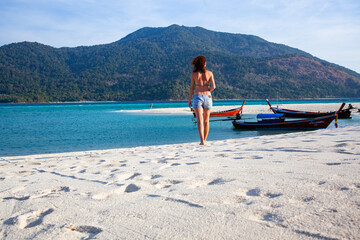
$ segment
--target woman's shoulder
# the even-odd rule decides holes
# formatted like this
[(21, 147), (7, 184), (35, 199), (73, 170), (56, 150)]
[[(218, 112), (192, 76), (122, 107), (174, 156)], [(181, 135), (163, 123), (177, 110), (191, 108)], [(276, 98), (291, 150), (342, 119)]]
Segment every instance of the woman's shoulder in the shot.
[[(197, 76), (203, 73), (201, 71), (197, 71), (195, 72), (191, 72), (191, 76)], [(212, 75), (214, 74), (210, 71), (208, 70), (207, 69), (205, 74), (208, 75)]]
[(191, 72), (191, 77), (195, 77), (198, 76), (199, 72)]

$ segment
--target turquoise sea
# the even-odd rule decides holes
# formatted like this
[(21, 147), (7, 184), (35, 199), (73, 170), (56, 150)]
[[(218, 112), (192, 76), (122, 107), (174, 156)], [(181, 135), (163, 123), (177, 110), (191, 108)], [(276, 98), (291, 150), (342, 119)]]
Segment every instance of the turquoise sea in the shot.
[[(0, 156), (16, 156), (36, 154), (105, 149), (155, 145), (194, 142), (199, 141), (196, 125), (192, 121), (192, 115), (175, 115), (121, 112), (120, 110), (128, 110), (149, 109), (151, 103), (153, 103), (153, 108), (170, 108), (187, 107), (187, 102), (183, 101), (175, 102), (130, 102), (74, 103), (26, 104), (0, 104)], [(285, 132), (279, 131), (238, 131), (233, 128), (231, 121), (212, 122), (208, 141), (250, 137), (266, 134), (280, 134)], [(360, 99), (317, 99), (295, 100), (279, 100), (278, 104), (293, 103), (334, 103), (349, 102), (359, 103), (360, 107)], [(355, 125), (360, 125), (360, 114), (353, 114), (353, 118), (348, 120), (339, 120), (339, 127)], [(243, 100), (237, 101), (214, 101), (214, 106), (228, 106), (241, 105)], [(247, 105), (266, 104), (265, 100), (247, 100)], [(278, 100), (270, 100), (275, 105)], [(335, 124), (331, 124), (328, 128), (333, 128)]]

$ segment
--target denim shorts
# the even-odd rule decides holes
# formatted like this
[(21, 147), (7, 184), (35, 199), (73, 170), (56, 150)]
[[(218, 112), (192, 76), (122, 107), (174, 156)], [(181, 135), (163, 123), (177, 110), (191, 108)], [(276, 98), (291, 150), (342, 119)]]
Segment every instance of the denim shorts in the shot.
[(204, 95), (200, 94), (197, 94), (193, 96), (192, 105), (193, 108), (196, 109), (200, 108), (207, 109), (211, 109), (212, 107), (212, 100), (211, 95), (205, 94)]

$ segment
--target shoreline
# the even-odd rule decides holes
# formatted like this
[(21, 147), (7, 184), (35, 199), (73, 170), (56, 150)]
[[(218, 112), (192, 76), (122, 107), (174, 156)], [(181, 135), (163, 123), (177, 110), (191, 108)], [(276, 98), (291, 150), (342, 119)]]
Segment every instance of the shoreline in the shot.
[[(301, 103), (301, 104), (295, 103), (297, 104), (279, 104), (278, 106), (282, 108), (286, 108), (294, 110), (309, 111), (315, 111), (326, 112), (337, 111), (341, 105), (341, 103), (309, 103), (305, 104)], [(119, 110), (113, 112), (145, 113), (166, 114), (193, 114), (188, 107), (182, 107), (180, 108), (154, 108), (150, 109), (128, 110)], [(245, 103), (243, 110), (243, 114), (267, 113), (271, 112), (268, 104), (258, 104), (248, 105)], [(213, 106), (212, 111), (221, 111), (237, 107), (241, 107), (241, 103), (240, 105), (233, 105)], [(360, 103), (350, 102), (345, 105), (344, 110), (350, 103), (355, 107), (360, 108)], [(277, 104), (272, 104), (272, 106), (277, 106)]]
[[(82, 150), (62, 152), (46, 153), (28, 154), (24, 155), (4, 156), (0, 156), (0, 161), (14, 161), (25, 160), (28, 158), (32, 159), (33, 158), (52, 158), (68, 156), (69, 154), (75, 156), (79, 155), (96, 153), (97, 154), (102, 154), (109, 151), (134, 150), (138, 149), (142, 150), (144, 148), (159, 148), (168, 146), (195, 145), (199, 144), (197, 141), (195, 142), (175, 143), (167, 144), (149, 145), (129, 147), (118, 148), (100, 149)], [(262, 138), (269, 136), (274, 138), (279, 137), (279, 139), (282, 135), (286, 135), (285, 136), (294, 134), (294, 135), (307, 133), (311, 134), (312, 132), (327, 131), (331, 130), (342, 129), (347, 131), (353, 129), (360, 132), (360, 126), (351, 126), (341, 127), (338, 128), (328, 129), (307, 130), (301, 131), (287, 131), (282, 134), (280, 130), (278, 134), (273, 134), (256, 136), (252, 136), (241, 138), (231, 138), (220, 140), (211, 140), (206, 142), (212, 144), (210, 145), (231, 141), (241, 141)], [(131, 111), (142, 111), (140, 110), (128, 110)], [(359, 139), (359, 145), (360, 143), (360, 137)], [(204, 146), (206, 148), (208, 144)]]
[(4, 239), (22, 239), (26, 238), (49, 239), (80, 239), (87, 238), (114, 239), (118, 238), (133, 239), (155, 238), (160, 239), (259, 239), (263, 238), (302, 239), (356, 239), (360, 234), (360, 164), (360, 126), (321, 130), (215, 141), (209, 141), (206, 146), (190, 143), (88, 151), (9, 157), (0, 157), (0, 212), (1, 224), (0, 237)]

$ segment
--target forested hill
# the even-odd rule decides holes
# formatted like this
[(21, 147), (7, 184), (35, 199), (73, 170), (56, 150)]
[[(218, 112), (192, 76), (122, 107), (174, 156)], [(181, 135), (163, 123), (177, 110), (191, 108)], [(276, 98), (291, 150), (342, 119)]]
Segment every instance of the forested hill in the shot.
[(206, 55), (208, 61), (207, 68), (214, 72), (217, 88), (214, 92), (214, 99), (241, 99), (275, 97), (277, 92), (284, 98), (360, 97), (360, 75), (350, 70), (313, 57), (308, 53), (284, 45), (271, 43), (256, 36), (216, 32), (197, 27), (186, 27), (173, 25), (165, 28), (143, 28), (114, 43), (87, 47), (65, 48), (55, 48), (38, 43), (24, 42), (7, 45), (0, 47), (0, 102), (46, 102), (91, 100), (102, 101), (147, 100), (186, 100), (188, 96), (192, 58), (200, 54)]

